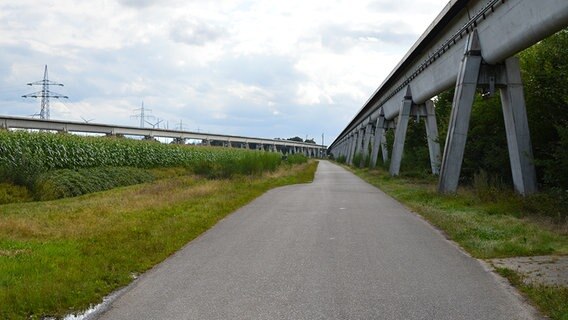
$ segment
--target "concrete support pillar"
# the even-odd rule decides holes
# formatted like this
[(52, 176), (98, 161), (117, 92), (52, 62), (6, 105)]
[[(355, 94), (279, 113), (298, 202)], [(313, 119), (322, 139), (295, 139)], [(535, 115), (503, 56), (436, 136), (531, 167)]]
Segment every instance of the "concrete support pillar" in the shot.
[(440, 177), (438, 190), (443, 193), (456, 192), (458, 184), (469, 125), (471, 110), (476, 90), (482, 60), (481, 53), (477, 31), (474, 30), (467, 38), (464, 57), (462, 59), (458, 73), (448, 131), (440, 173)]
[(514, 187), (517, 192), (523, 195), (534, 193), (537, 189), (536, 176), (533, 160), (533, 155), (526, 111), (526, 108), (518, 58), (513, 57), (505, 60), (505, 69), (507, 84), (505, 87), (500, 89), (500, 93), (503, 111), (511, 167)]
[(356, 163), (353, 163), (354, 158), (357, 154), (361, 153), (361, 151), (363, 140), (364, 132), (363, 128), (360, 128), (357, 133), (357, 138), (355, 141), (355, 146), (352, 158), (351, 165), (355, 165), (359, 166), (359, 163), (355, 164)]
[(388, 150), (386, 144), (386, 135), (387, 123), (383, 113), (382, 114), (382, 110), (380, 115), (376, 121), (376, 125), (375, 134), (372, 153), (371, 158), (371, 168), (376, 167), (378, 156), (379, 151), (383, 152), (382, 153), (382, 158), (384, 162), (388, 161)]
[(425, 121), (426, 132), (428, 144), (429, 153), (431, 165), (432, 174), (437, 175), (439, 174), (441, 162), (441, 154), (439, 142), (438, 137), (438, 131), (434, 105), (432, 100), (427, 100), (425, 103), (426, 118)]
[(390, 159), (387, 145), (386, 134), (387, 130), (390, 128), (389, 125), (390, 122), (385, 121), (385, 127), (381, 142), (381, 151), (383, 162), (386, 163), (390, 161)]
[(389, 171), (392, 176), (395, 176), (399, 174), (401, 162), (403, 154), (404, 149), (404, 145), (408, 124), (410, 113), (412, 106), (412, 97), (410, 88), (408, 85), (406, 93), (399, 112), (397, 126), (396, 125), (395, 138), (393, 148), (393, 152)]
[(369, 154), (369, 144), (371, 140), (373, 125), (371, 121), (368, 121), (370, 122), (366, 125), (365, 130), (362, 147), (362, 158), (360, 164), (357, 164), (361, 167), (363, 167), (365, 163), (366, 159)]
[(355, 151), (357, 136), (357, 132), (353, 132), (355, 133), (352, 133), (349, 139), (349, 145), (347, 157), (346, 162), (348, 164), (352, 164), (352, 161)]

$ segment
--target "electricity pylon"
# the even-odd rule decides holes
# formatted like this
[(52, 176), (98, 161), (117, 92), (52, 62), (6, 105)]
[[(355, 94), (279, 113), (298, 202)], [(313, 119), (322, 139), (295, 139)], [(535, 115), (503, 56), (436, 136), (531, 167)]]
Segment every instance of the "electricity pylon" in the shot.
[(144, 107), (144, 103), (142, 102), (141, 108), (140, 108), (133, 110), (138, 112), (140, 113), (131, 116), (131, 118), (139, 118), (140, 120), (140, 128), (144, 128), (144, 124), (146, 121), (146, 119), (153, 119), (154, 117), (155, 116), (145, 114), (146, 111), (153, 111), (150, 109), (145, 109)]
[(63, 98), (68, 99), (68, 96), (63, 95), (49, 90), (49, 86), (65, 86), (62, 84), (58, 83), (48, 80), (48, 74), (47, 65), (45, 65), (44, 74), (43, 80), (38, 81), (26, 84), (30, 86), (37, 85), (42, 85), (42, 90), (40, 91), (28, 94), (21, 96), (24, 98), (41, 98), (41, 109), (39, 114), (41, 119), (50, 119), (50, 113), (49, 98)]

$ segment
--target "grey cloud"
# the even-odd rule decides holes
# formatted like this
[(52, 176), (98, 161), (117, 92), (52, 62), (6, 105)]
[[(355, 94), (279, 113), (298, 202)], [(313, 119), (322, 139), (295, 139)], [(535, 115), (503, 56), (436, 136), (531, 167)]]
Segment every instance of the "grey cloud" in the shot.
[(245, 84), (254, 85), (267, 88), (272, 87), (280, 87), (295, 83), (303, 79), (303, 76), (294, 69), (295, 62), (292, 58), (281, 56), (255, 55), (246, 55), (235, 57), (227, 58), (218, 63), (216, 67), (225, 78), (237, 81)]
[(399, 0), (395, 1), (389, 0), (378, 0), (371, 2), (368, 6), (369, 9), (383, 13), (398, 13), (406, 11), (411, 12), (415, 12), (421, 10), (420, 6), (416, 4), (415, 0)]
[(159, 4), (163, 4), (164, 0), (118, 0), (119, 3), (124, 6), (134, 8), (144, 8)]
[(224, 36), (228, 31), (223, 27), (202, 21), (188, 19), (186, 20), (179, 20), (172, 25), (170, 31), (170, 37), (173, 41), (190, 45), (200, 45), (217, 40)]
[(396, 30), (405, 29), (406, 25), (401, 22), (400, 24), (380, 25), (374, 28), (370, 26), (363, 29), (354, 29), (347, 26), (334, 25), (326, 27), (321, 34), (321, 40), (323, 45), (335, 51), (343, 52), (358, 43), (368, 41), (366, 42), (373, 41), (390, 44), (403, 45), (411, 45), (416, 39), (418, 35), (411, 33), (400, 32)]

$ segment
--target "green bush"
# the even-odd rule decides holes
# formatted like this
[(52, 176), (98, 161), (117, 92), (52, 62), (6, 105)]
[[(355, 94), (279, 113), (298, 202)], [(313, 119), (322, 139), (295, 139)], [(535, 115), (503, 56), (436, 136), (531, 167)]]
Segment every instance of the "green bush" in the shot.
[(94, 192), (107, 190), (113, 188), (152, 181), (154, 178), (147, 170), (128, 167), (98, 167), (72, 170), (70, 169), (64, 169), (56, 170), (41, 174), (36, 181), (33, 190), (35, 200), (50, 200), (81, 195)]
[(286, 157), (286, 162), (289, 164), (299, 164), (306, 163), (308, 160), (309, 159), (305, 156), (301, 154), (291, 154)]
[(363, 158), (363, 156), (362, 152), (358, 152), (353, 156), (353, 160), (352, 162), (353, 166), (358, 167), (359, 167)]
[(211, 161), (203, 160), (196, 163), (192, 166), (194, 173), (215, 179), (220, 178), (229, 178), (235, 175), (259, 175), (266, 171), (274, 171), (280, 164), (282, 160), (280, 153), (260, 152), (252, 151), (244, 153), (239, 157), (228, 158), (222, 158), (215, 161)]
[(29, 201), (31, 200), (31, 196), (29, 193), (27, 188), (23, 186), (14, 185), (9, 183), (0, 183), (0, 204), (23, 202)]

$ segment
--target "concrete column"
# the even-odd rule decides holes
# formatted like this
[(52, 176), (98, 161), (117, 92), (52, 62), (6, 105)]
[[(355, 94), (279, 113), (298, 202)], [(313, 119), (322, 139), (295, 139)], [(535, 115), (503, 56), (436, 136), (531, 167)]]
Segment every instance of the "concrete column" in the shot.
[(476, 90), (482, 59), (480, 46), (477, 31), (474, 30), (467, 39), (464, 56), (461, 62), (456, 83), (455, 94), (452, 104), (452, 108), (445, 147), (440, 172), (440, 176), (438, 190), (444, 193), (456, 192), (458, 184), (469, 125), (471, 110)]
[(372, 133), (372, 129), (373, 125), (371, 121), (369, 121), (365, 128), (365, 132), (363, 140), (362, 151), (362, 157), (361, 162), (358, 166), (363, 167), (366, 159), (369, 154), (369, 144), (371, 140)]
[(384, 115), (381, 114), (376, 120), (375, 122), (375, 126), (374, 135), (372, 138), (373, 142), (372, 145), (371, 154), (370, 167), (372, 168), (376, 167), (376, 165), (378, 158), (378, 153), (380, 146), (380, 142), (381, 128), (379, 127), (381, 119), (382, 118), (383, 123), (384, 121)]
[(441, 154), (439, 142), (438, 137), (438, 131), (434, 105), (432, 100), (427, 100), (425, 103), (426, 116), (425, 123), (429, 152), (430, 160), (431, 164), (432, 174), (436, 175), (440, 174), (439, 173), (441, 162)]
[(408, 126), (408, 123), (412, 106), (412, 97), (410, 87), (408, 85), (404, 99), (402, 103), (398, 117), (398, 120), (395, 133), (395, 138), (393, 148), (393, 152), (389, 171), (392, 176), (395, 176), (399, 174), (402, 157), (403, 156), (404, 146), (405, 139)]
[(505, 68), (507, 83), (506, 87), (500, 89), (500, 93), (504, 117), (511, 168), (515, 190), (522, 195), (530, 194), (537, 191), (536, 175), (533, 160), (533, 153), (526, 111), (526, 108), (518, 58), (512, 57), (505, 61)]
[(353, 132), (349, 140), (349, 146), (347, 158), (346, 164), (352, 164), (352, 162), (356, 146), (357, 134), (357, 132)]
[(375, 134), (372, 153), (371, 158), (371, 168), (377, 167), (376, 166), (378, 158), (378, 153), (380, 149), (382, 152), (382, 158), (384, 162), (388, 161), (388, 151), (386, 147), (386, 133), (387, 123), (383, 113), (382, 114), (382, 110), (380, 115), (376, 121), (376, 125)]
[(353, 154), (353, 158), (350, 164), (359, 166), (359, 163), (355, 164), (353, 162), (355, 155), (361, 153), (362, 143), (363, 143), (364, 129), (362, 128), (358, 129), (357, 138), (355, 141), (355, 146)]
[(386, 136), (387, 130), (388, 130), (390, 121), (385, 121), (384, 133), (383, 134), (381, 140), (381, 151), (383, 162), (386, 163), (390, 161), (387, 144)]

